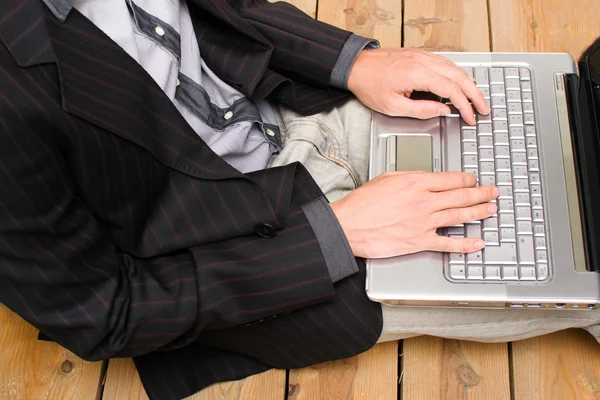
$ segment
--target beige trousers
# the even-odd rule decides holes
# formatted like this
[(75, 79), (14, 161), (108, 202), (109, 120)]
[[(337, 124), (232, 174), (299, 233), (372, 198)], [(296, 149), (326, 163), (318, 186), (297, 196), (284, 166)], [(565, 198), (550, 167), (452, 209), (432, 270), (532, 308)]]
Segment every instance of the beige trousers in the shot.
[[(328, 198), (332, 202), (345, 196), (367, 180), (369, 140), (371, 118), (369, 110), (356, 99), (341, 107), (325, 113), (304, 117), (286, 109), (280, 109), (279, 121), (284, 145), (281, 153), (273, 157), (270, 166), (277, 166), (299, 161), (305, 165)], [(380, 342), (401, 339), (421, 335), (430, 335), (447, 338), (493, 342), (512, 341), (545, 334), (569, 328), (585, 328), (600, 341), (600, 310), (484, 310), (480, 309), (395, 307), (382, 305), (384, 324)]]

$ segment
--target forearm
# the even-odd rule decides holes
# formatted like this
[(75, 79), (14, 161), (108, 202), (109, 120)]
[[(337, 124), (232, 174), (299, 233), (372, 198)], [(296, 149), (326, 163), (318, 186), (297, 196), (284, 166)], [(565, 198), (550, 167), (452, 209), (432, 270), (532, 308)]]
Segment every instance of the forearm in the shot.
[[(0, 272), (3, 288), (0, 300), (51, 338), (86, 359), (92, 360), (140, 355), (153, 351), (179, 347), (191, 342), (203, 331), (233, 327), (328, 300), (334, 295), (333, 286), (320, 249), (302, 210), (294, 210), (286, 228), (278, 231), (276, 238), (244, 237), (198, 246), (173, 254), (147, 259), (140, 259), (118, 251), (114, 246), (96, 236), (85, 238), (84, 231), (72, 230), (62, 241), (47, 235), (3, 235), (0, 244)], [(77, 225), (79, 221), (69, 217), (67, 222)]]
[(315, 20), (290, 4), (283, 2), (271, 3), (265, 0), (256, 1), (240, 1), (239, 13), (247, 21), (269, 41), (273, 47), (270, 63), (270, 68), (290, 78), (318, 87), (325, 88), (329, 86), (332, 73), (343, 47), (351, 33), (320, 21)]
[[(132, 246), (119, 246), (113, 231), (91, 212), (77, 191), (70, 166), (50, 132), (42, 134), (13, 118), (8, 124), (0, 117), (0, 130), (5, 141), (0, 150), (0, 180), (3, 185), (0, 197), (0, 300), (46, 335), (82, 357), (91, 360), (140, 355), (154, 351), (180, 347), (192, 342), (203, 331), (233, 327), (330, 300), (335, 294), (321, 249), (301, 206), (309, 201), (306, 195), (301, 202), (303, 184), (295, 182), (292, 167), (287, 185), (296, 189), (276, 198), (275, 193), (265, 193), (265, 202), (278, 201), (277, 218), (281, 223), (274, 238), (263, 238), (256, 234), (252, 224), (234, 236), (210, 240), (157, 254), (143, 244), (148, 226), (142, 232), (130, 233)], [(259, 180), (269, 187), (270, 175)]]

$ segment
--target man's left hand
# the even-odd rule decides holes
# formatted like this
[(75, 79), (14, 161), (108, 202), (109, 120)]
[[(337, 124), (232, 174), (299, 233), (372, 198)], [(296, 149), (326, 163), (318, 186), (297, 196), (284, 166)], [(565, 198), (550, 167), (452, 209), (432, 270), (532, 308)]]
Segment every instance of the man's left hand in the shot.
[(476, 122), (473, 109), (482, 114), (489, 114), (489, 109), (482, 95), (471, 78), (459, 67), (448, 59), (439, 55), (419, 50), (418, 49), (379, 49), (362, 51), (357, 58), (349, 74), (348, 87), (362, 103), (374, 110), (392, 116), (405, 116), (423, 119), (450, 114), (450, 108), (445, 104), (434, 101), (409, 99), (413, 91), (424, 91), (433, 93), (444, 98), (448, 98), (460, 112), (464, 120), (473, 126)]

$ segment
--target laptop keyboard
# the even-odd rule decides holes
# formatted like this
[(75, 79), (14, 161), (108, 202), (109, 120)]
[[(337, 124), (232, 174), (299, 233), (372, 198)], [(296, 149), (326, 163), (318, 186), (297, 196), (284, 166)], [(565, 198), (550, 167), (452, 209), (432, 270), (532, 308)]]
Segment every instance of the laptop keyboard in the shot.
[(478, 179), (478, 185), (496, 185), (501, 193), (496, 201), (498, 211), (496, 215), (481, 221), (476, 221), (447, 228), (448, 236), (459, 238), (482, 238), (487, 245), (482, 251), (466, 254), (450, 253), (445, 273), (451, 280), (468, 282), (495, 281), (543, 281), (549, 278), (549, 271), (540, 168), (531, 76), (527, 68), (464, 68), (472, 76), (492, 110), (489, 116), (477, 115), (477, 126), (469, 126), (461, 119), (456, 108), (446, 120), (448, 137), (457, 148), (460, 144), (461, 152), (447, 151), (449, 170), (460, 170), (474, 174)]

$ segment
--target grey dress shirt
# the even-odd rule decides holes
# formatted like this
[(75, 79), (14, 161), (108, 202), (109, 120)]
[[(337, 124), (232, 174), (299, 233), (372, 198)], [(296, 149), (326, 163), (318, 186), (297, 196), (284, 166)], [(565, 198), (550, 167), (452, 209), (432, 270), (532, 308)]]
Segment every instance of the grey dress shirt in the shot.
[[(42, 0), (62, 22), (74, 7), (92, 22), (142, 66), (173, 103), (191, 127), (215, 152), (231, 165), (243, 173), (266, 168), (272, 155), (281, 149), (281, 137), (272, 105), (266, 101), (253, 101), (223, 81), (211, 71), (202, 59), (186, 1), (176, 0)], [(303, 208), (321, 246), (332, 281), (335, 282), (356, 272), (358, 268), (346, 238), (332, 210), (324, 199), (319, 199)], [(361, 50), (378, 46), (376, 41), (352, 34), (345, 44), (333, 70), (330, 82), (332, 86), (346, 89), (349, 71)]]

